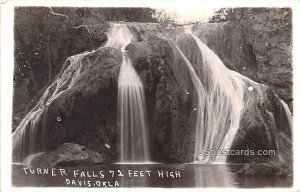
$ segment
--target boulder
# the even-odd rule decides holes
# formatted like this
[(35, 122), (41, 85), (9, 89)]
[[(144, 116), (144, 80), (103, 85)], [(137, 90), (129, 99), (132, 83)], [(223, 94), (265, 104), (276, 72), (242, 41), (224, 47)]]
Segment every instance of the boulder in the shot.
[(31, 166), (46, 167), (51, 167), (58, 166), (62, 167), (67, 166), (88, 165), (97, 164), (103, 163), (104, 160), (102, 155), (99, 154), (88, 149), (83, 146), (73, 143), (65, 143), (61, 145), (60, 145), (56, 150), (43, 153), (39, 155), (32, 159), (31, 164)]

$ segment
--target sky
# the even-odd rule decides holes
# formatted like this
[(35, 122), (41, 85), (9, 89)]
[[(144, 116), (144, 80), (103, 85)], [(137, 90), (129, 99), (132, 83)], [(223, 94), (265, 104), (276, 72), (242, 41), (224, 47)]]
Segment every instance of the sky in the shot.
[(207, 8), (203, 9), (195, 8), (173, 8), (169, 9), (159, 9), (159, 11), (163, 11), (163, 15), (164, 14), (171, 16), (176, 18), (175, 19), (178, 24), (182, 24), (196, 22), (207, 22), (208, 20), (213, 14), (213, 13), (218, 10), (215, 8)]

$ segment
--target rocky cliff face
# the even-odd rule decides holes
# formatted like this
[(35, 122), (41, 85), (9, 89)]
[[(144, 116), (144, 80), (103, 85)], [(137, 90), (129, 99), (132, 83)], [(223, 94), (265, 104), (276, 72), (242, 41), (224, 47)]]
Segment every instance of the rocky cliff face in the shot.
[(262, 83), (266, 84), (276, 91), (277, 94), (288, 104), (291, 111), (293, 110), (293, 98), (292, 89), (293, 85), (292, 78), (292, 20), (292, 9), (270, 9), (259, 11), (258, 13), (254, 14), (249, 11), (244, 13), (244, 17), (240, 22), (244, 31), (242, 32), (246, 34), (246, 42), (252, 45), (258, 66), (257, 79)]
[[(201, 25), (196, 26), (195, 29), (201, 37), (205, 36), (208, 37), (208, 45), (212, 48), (222, 57), (224, 62), (231, 61), (228, 63), (237, 63), (238, 65), (233, 64), (238, 71), (243, 74), (254, 79), (259, 82), (267, 85), (273, 89), (289, 106), (292, 112), (292, 102), (293, 101), (292, 92), (292, 10), (288, 8), (272, 8), (268, 9), (264, 8), (255, 8), (251, 9), (237, 10), (234, 20), (230, 22), (206, 24), (208, 31)], [(241, 57), (240, 50), (246, 58)], [(229, 55), (232, 59), (228, 58)]]
[[(143, 82), (146, 100), (148, 125), (150, 130), (150, 140), (151, 152), (154, 161), (167, 162), (190, 162), (194, 153), (195, 121), (196, 113), (194, 109), (198, 101), (197, 95), (187, 68), (174, 45), (175, 40), (196, 69), (202, 66), (202, 57), (191, 37), (183, 35), (177, 36), (182, 33), (181, 27), (174, 29), (164, 29), (157, 24), (148, 24), (130, 23), (128, 26), (136, 39), (125, 48), (132, 61), (135, 68)], [(286, 101), (291, 101), (287, 95), (291, 94), (290, 80), (276, 83), (271, 79), (284, 74), (290, 79), (291, 70), (284, 63), (290, 63), (288, 51), (281, 54), (272, 53), (277, 51), (283, 52), (283, 46), (278, 46), (276, 39), (272, 40), (274, 45), (270, 50), (272, 54), (267, 50), (260, 50), (268, 41), (257, 41), (241, 27), (233, 22), (214, 24), (197, 24), (192, 27), (193, 32), (217, 54), (227, 67), (253, 79), (272, 86), (262, 91), (266, 98), (263, 102), (259, 98), (243, 113), (240, 126), (231, 148), (236, 149), (276, 149), (280, 155), (274, 157), (268, 156), (263, 158), (255, 156), (251, 157), (247, 156), (229, 157), (228, 161), (239, 162), (251, 162), (258, 158), (260, 161), (277, 160), (287, 154), (291, 157), (291, 128), (288, 123), (288, 119), (277, 93)], [(99, 153), (104, 154), (104, 158), (112, 158), (115, 162), (119, 153), (119, 147), (117, 142), (119, 137), (119, 129), (117, 123), (117, 80), (122, 57), (120, 50), (109, 48), (100, 48), (94, 52), (88, 53), (78, 61), (83, 67), (76, 71), (77, 75), (73, 86), (65, 90), (43, 110), (42, 116), (37, 123), (26, 125), (25, 129), (31, 126), (36, 126), (42, 136), (37, 138), (34, 142), (43, 144), (35, 147), (34, 151), (53, 150), (65, 142), (75, 142)], [(260, 60), (261, 56), (269, 58), (270, 66)], [(63, 72), (68, 70), (68, 65), (75, 65), (67, 59)], [(21, 147), (24, 157), (27, 149), (25, 147)], [(22, 141), (23, 145), (29, 142), (29, 138)], [(53, 89), (57, 89), (57, 84), (52, 84)], [(265, 39), (273, 39), (267, 35)], [(277, 68), (278, 64), (282, 68)]]

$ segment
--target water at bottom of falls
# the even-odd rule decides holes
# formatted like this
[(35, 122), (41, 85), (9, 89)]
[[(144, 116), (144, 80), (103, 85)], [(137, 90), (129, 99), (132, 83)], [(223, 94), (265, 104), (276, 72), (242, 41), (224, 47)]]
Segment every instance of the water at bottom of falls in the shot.
[[(108, 185), (108, 183), (114, 187), (116, 180), (119, 187), (155, 187), (176, 188), (180, 188), (184, 187), (188, 188), (201, 187), (223, 187), (246, 188), (271, 187), (291, 187), (293, 184), (293, 178), (288, 178), (272, 176), (264, 177), (241, 177), (235, 173), (244, 165), (210, 165), (188, 164), (161, 164), (139, 165), (99, 165), (75, 167), (64, 167), (63, 169), (68, 173), (73, 173), (74, 170), (79, 170), (85, 173), (93, 174), (91, 173), (99, 174), (100, 170), (105, 174), (109, 174), (109, 171), (114, 171), (114, 173), (121, 173), (125, 176), (116, 175), (112, 177), (109, 175), (103, 178), (95, 177), (76, 178), (71, 174), (66, 177), (62, 177), (58, 176), (54, 177), (49, 174), (37, 175), (39, 174), (25, 174), (23, 169), (25, 165), (12, 165), (12, 185), (20, 187), (90, 187), (105, 187), (104, 184)], [(69, 181), (75, 180), (72, 185), (71, 181), (66, 185), (66, 178)], [(158, 173), (163, 171), (163, 177), (159, 177)], [(151, 171), (149, 177), (147, 171)], [(179, 171), (180, 175), (175, 175)], [(174, 178), (170, 176), (174, 174)], [(131, 172), (131, 177), (128, 176)], [(32, 169), (36, 171), (38, 169)], [(136, 171), (134, 176), (134, 171)]]

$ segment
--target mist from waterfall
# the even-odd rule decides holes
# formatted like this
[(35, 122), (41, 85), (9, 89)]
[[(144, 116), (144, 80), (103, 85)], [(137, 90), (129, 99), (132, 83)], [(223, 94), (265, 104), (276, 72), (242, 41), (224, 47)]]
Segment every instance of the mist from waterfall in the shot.
[(108, 34), (109, 40), (105, 46), (110, 47), (121, 48), (123, 55), (123, 57), (118, 80), (118, 121), (120, 128), (120, 163), (139, 163), (150, 162), (147, 130), (146, 121), (146, 111), (143, 86), (141, 81), (130, 59), (126, 53), (125, 48), (133, 39), (133, 36), (125, 24), (112, 24), (111, 32)]
[(212, 156), (206, 156), (202, 154), (207, 150), (229, 149), (235, 137), (235, 135), (240, 125), (240, 119), (245, 109), (251, 105), (254, 99), (253, 95), (263, 100), (263, 96), (262, 92), (263, 86), (231, 70), (227, 69), (218, 56), (210, 49), (197, 37), (191, 31), (187, 30), (186, 33), (190, 35), (198, 46), (202, 58), (202, 62), (196, 71), (193, 64), (189, 60), (177, 46), (176, 47), (188, 68), (192, 82), (196, 90), (198, 101), (195, 128), (194, 162), (203, 163), (213, 162), (224, 163), (226, 162), (226, 155)]

